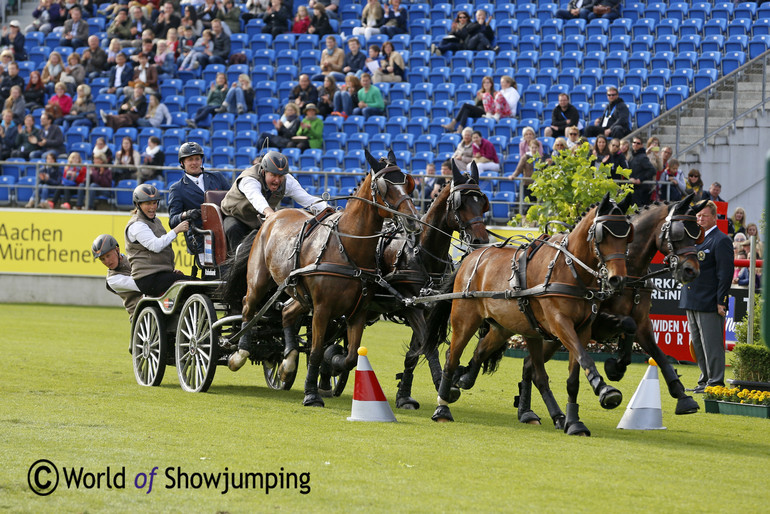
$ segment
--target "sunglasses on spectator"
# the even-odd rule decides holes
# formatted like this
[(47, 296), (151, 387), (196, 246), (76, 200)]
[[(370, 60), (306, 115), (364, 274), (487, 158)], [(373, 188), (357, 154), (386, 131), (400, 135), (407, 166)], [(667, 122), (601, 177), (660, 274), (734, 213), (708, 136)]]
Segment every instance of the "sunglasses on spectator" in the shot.
[(701, 176), (698, 174), (690, 174), (689, 177), (693, 177), (698, 178)]
[(633, 143), (631, 144), (638, 145), (636, 144), (640, 145), (643, 143), (640, 141), (633, 141)]
[(458, 19), (467, 19), (468, 17), (469, 16), (463, 15), (458, 15)]
[(608, 92), (607, 95), (609, 97), (614, 97), (618, 96), (618, 93), (612, 93)]

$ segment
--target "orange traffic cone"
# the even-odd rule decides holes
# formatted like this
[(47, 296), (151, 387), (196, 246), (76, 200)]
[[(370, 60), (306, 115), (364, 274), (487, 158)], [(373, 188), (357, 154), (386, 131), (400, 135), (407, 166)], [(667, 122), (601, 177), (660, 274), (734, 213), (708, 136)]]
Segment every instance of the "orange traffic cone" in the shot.
[(380, 386), (367, 357), (367, 350), (364, 346), (358, 349), (359, 356), (355, 373), (355, 381), (351, 415), (347, 420), (352, 421), (396, 422), (396, 418)]
[(662, 412), (657, 363), (650, 357), (648, 368), (617, 427), (619, 429), (644, 430), (661, 430), (667, 428), (662, 425)]

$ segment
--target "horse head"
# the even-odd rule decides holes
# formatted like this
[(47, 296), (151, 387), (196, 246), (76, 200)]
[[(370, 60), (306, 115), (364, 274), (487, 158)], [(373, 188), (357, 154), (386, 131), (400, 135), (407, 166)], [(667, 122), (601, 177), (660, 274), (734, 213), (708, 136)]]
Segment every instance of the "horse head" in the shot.
[(475, 162), (471, 162), (470, 175), (461, 173), (457, 167), (454, 159), (452, 159), (452, 169), (453, 177), (447, 200), (447, 219), (449, 227), (460, 232), (463, 240), (470, 246), (488, 244), (489, 239), (484, 220), (484, 213), (489, 210), (489, 200), (479, 187), (479, 173)]
[(386, 159), (376, 160), (366, 149), (365, 154), (370, 165), (371, 193), (372, 201), (383, 207), (378, 209), (379, 214), (384, 218), (390, 218), (396, 215), (406, 231), (410, 233), (420, 232), (421, 227), (411, 195), (415, 186), (414, 179), (397, 165), (394, 152), (390, 150)]
[(595, 211), (595, 215), (587, 234), (587, 240), (593, 243), (594, 253), (599, 262), (599, 271), (602, 278), (606, 278), (608, 284), (612, 291), (618, 292), (623, 289), (627, 272), (626, 267), (627, 246), (633, 239), (633, 226), (625, 213), (632, 202), (631, 195), (627, 195), (620, 203), (615, 203), (607, 193)]
[(702, 229), (697, 223), (696, 214), (706, 206), (707, 201), (702, 201), (691, 207), (694, 192), (682, 199), (671, 207), (658, 237), (658, 249), (666, 256), (664, 261), (672, 271), (675, 279), (684, 283), (689, 282), (697, 278), (700, 272), (695, 245), (703, 241), (704, 234)]

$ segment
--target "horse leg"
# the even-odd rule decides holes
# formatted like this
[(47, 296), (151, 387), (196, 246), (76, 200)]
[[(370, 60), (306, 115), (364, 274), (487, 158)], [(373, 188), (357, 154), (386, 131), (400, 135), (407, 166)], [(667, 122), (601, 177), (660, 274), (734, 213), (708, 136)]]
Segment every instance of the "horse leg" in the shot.
[(630, 316), (622, 316), (619, 321), (620, 329), (622, 332), (618, 346), (618, 358), (609, 358), (605, 361), (604, 368), (608, 379), (614, 381), (618, 381), (622, 379), (631, 361), (632, 349), (637, 329), (637, 325)]
[(299, 352), (299, 344), (297, 332), (297, 321), (299, 317), (306, 309), (300, 302), (294, 301), (284, 308), (282, 315), (282, 324), (284, 336), (284, 342), (285, 346), (283, 354), (283, 360), (278, 370), (279, 375), (282, 381), (286, 381), (292, 374), (296, 372)]
[(467, 367), (459, 367), (460, 375), (455, 384), (460, 388), (468, 390), (474, 386), (480, 372), (482, 366), (487, 359), (504, 344), (510, 334), (506, 332), (497, 324), (492, 324), (477, 345), (474, 354)]
[[(556, 400), (550, 387), (549, 378), (544, 365), (561, 345), (557, 341), (544, 341), (540, 338), (526, 338), (527, 344), (530, 351), (531, 360), (530, 365), (533, 370), (533, 380), (544, 402), (555, 427), (560, 430), (564, 427), (565, 417)], [(521, 411), (520, 421), (526, 423), (539, 424), (539, 419), (536, 414), (529, 409), (531, 393), (531, 386), (524, 381), (523, 392), (526, 396), (524, 407)]]
[(425, 321), (423, 309), (413, 308), (408, 308), (404, 313), (407, 319), (409, 325), (413, 330), (409, 348), (405, 356), (404, 363), (404, 371), (395, 377), (399, 380), (396, 401), (396, 407), (409, 410), (414, 410), (419, 409), (420, 405), (418, 401), (411, 397), (411, 393), (414, 370), (419, 360), (419, 349), (426, 336), (427, 327)]
[[(348, 351), (346, 356), (341, 353), (335, 353), (328, 362), (330, 363), (333, 374), (337, 375), (343, 372), (352, 370), (357, 364), (358, 356), (358, 352), (366, 322), (366, 310), (361, 308), (361, 311), (348, 321), (347, 331), (348, 339)], [(330, 353), (327, 351), (327, 358)]]
[(564, 428), (565, 433), (569, 435), (574, 435), (591, 436), (590, 430), (579, 420), (579, 405), (577, 402), (577, 397), (579, 390), (580, 383), (579, 366), (576, 359), (570, 353), (569, 368), (569, 375), (567, 381), (568, 402), (566, 406), (566, 418)]
[[(258, 269), (254, 275), (254, 279), (249, 281), (247, 292), (243, 299), (242, 318), (242, 323), (245, 324), (251, 320), (258, 311), (257, 306), (258, 302), (265, 296), (269, 287), (274, 283), (265, 263), (264, 259), (260, 259)], [(242, 335), (239, 340), (238, 347), (238, 351), (231, 355), (228, 361), (228, 366), (231, 371), (238, 371), (247, 361), (252, 349), (253, 329), (249, 328)]]
[(678, 415), (695, 413), (700, 409), (699, 405), (691, 396), (687, 395), (678, 374), (665, 355), (655, 342), (654, 335), (651, 323), (648, 321), (639, 325), (637, 336), (637, 340), (643, 350), (655, 360), (668, 386), (669, 392), (672, 397), (677, 399), (677, 405), (674, 413)]
[(324, 338), (329, 318), (328, 309), (323, 308), (323, 306), (316, 306), (312, 320), (312, 343), (304, 389), (305, 396), (303, 400), (303, 406), (324, 407), (324, 402), (318, 391), (318, 377), (324, 351), (323, 346)]
[(447, 352), (447, 356), (438, 392), (438, 405), (432, 417), (434, 421), (441, 422), (454, 421), (448, 404), (453, 402), (451, 391), (452, 381), (463, 351), (472, 336), (481, 324), (482, 320), (478, 313), (474, 312), (460, 314), (455, 308), (459, 305), (456, 302), (453, 306), (451, 319), (452, 331), (450, 346)]

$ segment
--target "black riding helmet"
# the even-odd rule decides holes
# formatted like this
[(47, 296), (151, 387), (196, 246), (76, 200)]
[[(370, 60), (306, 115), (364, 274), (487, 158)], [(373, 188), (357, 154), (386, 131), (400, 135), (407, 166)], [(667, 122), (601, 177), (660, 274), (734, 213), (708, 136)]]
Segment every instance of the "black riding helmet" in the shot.
[(136, 208), (139, 209), (139, 204), (145, 202), (156, 201), (160, 201), (161, 195), (157, 188), (151, 184), (146, 183), (138, 186), (134, 189), (132, 197), (133, 203)]
[(178, 153), (178, 158), (180, 163), (180, 167), (184, 169), (183, 159), (195, 155), (200, 155), (203, 160), (204, 155), (204, 151), (200, 144), (193, 142), (184, 142), (180, 147)]
[(286, 175), (289, 171), (289, 167), (287, 158), (284, 155), (277, 151), (271, 151), (261, 158), (260, 168), (261, 172), (269, 172), (278, 175)]
[(118, 248), (118, 243), (115, 238), (111, 235), (107, 234), (101, 234), (93, 241), (92, 246), (92, 251), (95, 258), (99, 258), (107, 253), (112, 250)]

